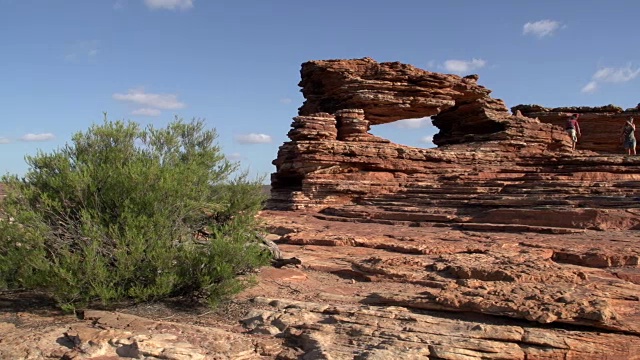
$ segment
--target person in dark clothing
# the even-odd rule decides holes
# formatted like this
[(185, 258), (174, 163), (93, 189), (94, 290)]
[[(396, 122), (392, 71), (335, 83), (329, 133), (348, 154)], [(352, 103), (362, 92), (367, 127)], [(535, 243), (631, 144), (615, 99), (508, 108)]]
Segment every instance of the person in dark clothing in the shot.
[(575, 151), (576, 146), (578, 139), (581, 135), (580, 127), (579, 126), (578, 119), (579, 115), (577, 114), (572, 114), (568, 120), (567, 121), (565, 128), (570, 137), (572, 141), (572, 152)]
[(629, 117), (629, 118), (625, 123), (621, 132), (620, 139), (623, 143), (624, 149), (628, 150), (627, 151), (628, 155), (636, 155), (636, 144), (635, 131), (636, 127), (635, 126), (633, 117)]

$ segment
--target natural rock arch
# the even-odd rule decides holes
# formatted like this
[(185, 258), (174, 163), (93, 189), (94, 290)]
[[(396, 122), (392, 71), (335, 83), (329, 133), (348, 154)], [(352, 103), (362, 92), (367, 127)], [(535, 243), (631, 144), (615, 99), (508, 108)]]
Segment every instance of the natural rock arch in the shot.
[[(416, 222), (436, 222), (453, 224), (488, 223), (506, 223), (527, 226), (606, 227), (627, 228), (640, 227), (640, 219), (622, 210), (602, 210), (611, 207), (640, 207), (632, 196), (638, 196), (636, 183), (640, 178), (638, 166), (620, 166), (621, 159), (596, 157), (590, 152), (570, 153), (569, 139), (562, 127), (516, 113), (512, 115), (501, 100), (491, 98), (489, 90), (477, 84), (477, 75), (464, 77), (434, 73), (396, 62), (378, 63), (369, 59), (310, 61), (302, 65), (300, 86), (305, 99), (287, 134), (291, 140), (282, 145), (275, 160), (276, 172), (272, 174), (270, 209), (312, 209), (328, 216), (374, 221), (393, 221), (401, 218)], [(440, 131), (434, 138), (437, 150), (398, 145), (369, 133), (371, 124), (380, 124), (432, 115), (433, 123)], [(602, 187), (607, 187), (607, 198), (595, 196)], [(640, 164), (640, 158), (622, 160), (632, 165)]]
[[(400, 120), (431, 116), (434, 125), (441, 130), (434, 138), (434, 144), (441, 145), (491, 140), (493, 134), (498, 134), (512, 128), (525, 128), (527, 122), (512, 116), (502, 100), (490, 97), (491, 91), (477, 83), (478, 75), (471, 75), (463, 77), (450, 74), (435, 73), (397, 62), (379, 63), (370, 58), (349, 60), (328, 60), (310, 61), (302, 64), (300, 85), (305, 100), (298, 113), (303, 116), (318, 113), (334, 113), (339, 110), (348, 109), (363, 109), (366, 118), (372, 125), (388, 123)], [(547, 144), (557, 149), (561, 146), (560, 142)]]
[(415, 146), (421, 148), (434, 148), (438, 146), (432, 143), (433, 136), (438, 132), (438, 128), (432, 123), (431, 117), (404, 119), (390, 123), (371, 125), (370, 131), (373, 135), (385, 138), (394, 143), (410, 146)]

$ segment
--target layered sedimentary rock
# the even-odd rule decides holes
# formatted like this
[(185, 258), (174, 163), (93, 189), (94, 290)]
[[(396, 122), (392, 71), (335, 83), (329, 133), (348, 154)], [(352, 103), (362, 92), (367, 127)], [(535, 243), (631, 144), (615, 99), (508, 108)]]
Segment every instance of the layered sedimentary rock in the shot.
[(300, 85), (306, 101), (298, 111), (302, 116), (321, 112), (333, 113), (343, 109), (362, 109), (366, 112), (368, 120), (373, 124), (381, 124), (409, 118), (416, 118), (434, 115), (455, 105), (457, 100), (471, 102), (476, 99), (488, 97), (490, 91), (476, 83), (477, 76), (462, 77), (431, 72), (397, 62), (379, 63), (370, 58), (349, 60), (332, 60), (310, 61), (302, 64)]
[(369, 223), (352, 223), (321, 220), (311, 212), (267, 211), (262, 213), (284, 254), (296, 254), (304, 266), (297, 269), (273, 271), (267, 278), (280, 287), (273, 290), (268, 284), (255, 291), (254, 302), (262, 306), (250, 312), (242, 323), (253, 334), (269, 334), (301, 349), (297, 358), (394, 359), (640, 359), (640, 278), (639, 274), (640, 244), (632, 231), (607, 232), (585, 231), (549, 235), (460, 230), (443, 227), (415, 227)]
[(518, 105), (511, 109), (514, 114), (518, 112), (529, 117), (537, 118), (542, 122), (564, 127), (569, 114), (580, 114), (579, 123), (582, 131), (582, 135), (578, 141), (577, 148), (583, 150), (589, 150), (605, 154), (621, 154), (625, 152), (620, 141), (620, 134), (626, 120), (630, 117), (640, 119), (640, 106), (624, 110), (616, 105), (609, 105), (598, 107), (566, 107), (548, 108), (538, 105)]
[(265, 359), (249, 337), (224, 329), (158, 321), (127, 314), (102, 311), (87, 310), (82, 312), (82, 320), (58, 316), (39, 316), (34, 314), (3, 312), (0, 316), (0, 359), (99, 359), (106, 360), (129, 359), (199, 360), (212, 359)]
[[(272, 194), (269, 207), (275, 209), (314, 209), (326, 217), (364, 221), (439, 224), (477, 228), (491, 226), (518, 231), (529, 229), (551, 232), (559, 228), (624, 229), (640, 229), (639, 210), (640, 158), (607, 155), (585, 150), (570, 152), (569, 139), (563, 127), (524, 115), (529, 113), (524, 108), (512, 115), (501, 100), (491, 98), (489, 90), (477, 84), (477, 76), (462, 77), (434, 73), (397, 63), (380, 63), (366, 59), (314, 61), (303, 64), (301, 87), (306, 99), (293, 123), (289, 141), (281, 146), (274, 164), (277, 170), (272, 176)], [(432, 116), (433, 124), (441, 130), (433, 139), (438, 149), (422, 149), (395, 144), (368, 133), (370, 126), (408, 118)]]
[(525, 118), (512, 116), (502, 100), (490, 97), (491, 91), (477, 83), (478, 75), (461, 76), (431, 72), (397, 62), (379, 63), (369, 57), (364, 59), (310, 61), (302, 64), (300, 85), (306, 100), (299, 110), (299, 115), (308, 116), (319, 113), (333, 114), (348, 109), (352, 111), (362, 111), (366, 120), (372, 125), (388, 123), (403, 119), (435, 116), (432, 121), (441, 131), (434, 138), (435, 145), (494, 140), (504, 140), (528, 133), (531, 142), (542, 142), (545, 149), (557, 149), (562, 147), (565, 136), (548, 125)]

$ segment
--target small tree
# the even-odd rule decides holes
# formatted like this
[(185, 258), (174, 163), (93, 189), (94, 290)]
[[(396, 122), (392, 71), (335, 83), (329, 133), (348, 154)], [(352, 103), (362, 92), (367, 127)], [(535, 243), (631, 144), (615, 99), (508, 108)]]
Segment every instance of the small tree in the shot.
[(215, 142), (216, 131), (206, 130), (202, 121), (184, 122), (178, 119), (164, 128), (142, 127), (132, 122), (111, 122), (105, 119), (104, 124), (92, 126), (87, 132), (74, 134), (72, 144), (48, 154), (42, 152), (26, 158), (29, 168), (23, 179), (10, 174), (3, 177), (8, 193), (3, 203), (4, 219), (0, 223), (0, 287), (44, 290), (52, 294), (62, 307), (71, 308), (97, 300), (105, 304), (128, 298), (141, 301), (183, 294), (205, 295), (212, 303), (241, 289), (244, 284), (236, 275), (266, 263), (269, 256), (258, 247), (259, 226), (255, 218), (263, 199), (259, 180), (249, 181), (246, 172), (230, 180), (238, 165), (228, 162)]

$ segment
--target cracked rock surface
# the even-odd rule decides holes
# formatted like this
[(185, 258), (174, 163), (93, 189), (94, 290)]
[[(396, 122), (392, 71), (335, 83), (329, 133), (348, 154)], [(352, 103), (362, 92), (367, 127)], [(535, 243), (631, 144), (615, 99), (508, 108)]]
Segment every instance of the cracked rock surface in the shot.
[(177, 301), (126, 307), (112, 311), (85, 310), (80, 317), (58, 314), (41, 306), (24, 307), (0, 293), (0, 358), (9, 359), (453, 359), (640, 359), (640, 273), (632, 258), (640, 253), (640, 240), (631, 232), (585, 232), (561, 234), (516, 233), (458, 230), (442, 227), (409, 227), (390, 224), (337, 222), (319, 218), (315, 212), (264, 211), (260, 216), (270, 225), (268, 239), (277, 243), (284, 259), (297, 258), (280, 268), (264, 267), (257, 275), (257, 283), (216, 311)]

